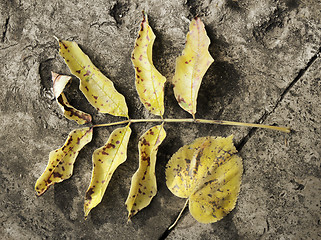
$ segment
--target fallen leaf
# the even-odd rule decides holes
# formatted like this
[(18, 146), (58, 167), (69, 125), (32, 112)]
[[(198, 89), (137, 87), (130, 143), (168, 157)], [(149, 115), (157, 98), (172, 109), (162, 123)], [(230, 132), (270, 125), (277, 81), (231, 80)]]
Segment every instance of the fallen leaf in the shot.
[(71, 131), (64, 145), (60, 148), (49, 153), (49, 161), (47, 166), (43, 174), (39, 178), (36, 183), (35, 187), (36, 193), (39, 196), (43, 194), (52, 184), (58, 183), (71, 177), (73, 170), (73, 165), (78, 154), (81, 149), (88, 143), (92, 140), (93, 129), (88, 127), (84, 128), (78, 129)]
[(210, 223), (218, 221), (228, 214), (235, 206), (240, 189), (241, 177), (243, 170), (242, 161), (240, 157), (235, 154), (237, 151), (232, 143), (233, 135), (226, 138), (218, 137), (204, 137), (196, 139), (192, 144), (183, 146), (175, 153), (169, 161), (166, 167), (166, 183), (171, 192), (175, 195), (182, 198), (189, 198), (189, 208), (190, 212), (195, 219), (202, 223)]
[(139, 211), (149, 205), (152, 199), (157, 193), (157, 186), (155, 172), (156, 157), (159, 145), (160, 145), (166, 136), (166, 133), (163, 127), (163, 124), (152, 127), (140, 137), (138, 145), (139, 153), (139, 167), (135, 174), (133, 175), (129, 194), (125, 204), (126, 204), (128, 212), (128, 220), (133, 216)]
[(103, 75), (97, 67), (95, 67), (89, 58), (79, 47), (77, 43), (63, 40), (59, 40), (60, 51), (59, 52), (62, 57), (63, 57), (71, 72), (80, 79), (80, 89), (90, 103), (92, 105), (99, 111), (103, 113), (107, 113), (115, 116), (119, 116), (128, 117), (128, 109), (125, 100), (124, 96), (118, 92), (114, 87), (113, 82)]
[(212, 64), (214, 60), (208, 51), (210, 40), (207, 35), (204, 25), (200, 18), (196, 17), (190, 22), (189, 32), (187, 36), (185, 48), (181, 56), (177, 58), (176, 63), (175, 75), (172, 81), (174, 88), (174, 93), (177, 100), (179, 104), (183, 109), (191, 114), (195, 117), (197, 101), (198, 92), (201, 84), (202, 79), (210, 65)]
[(71, 80), (71, 76), (60, 75), (56, 73), (52, 72), (53, 90), (54, 96), (56, 100), (63, 112), (65, 117), (70, 120), (74, 120), (75, 121), (79, 124), (84, 124), (88, 123), (92, 121), (92, 118), (90, 114), (81, 111), (77, 109), (70, 105), (63, 91), (67, 83)]
[(152, 28), (149, 26), (147, 16), (145, 13), (142, 20), (141, 27), (136, 40), (134, 49), (132, 53), (132, 62), (135, 68), (136, 79), (135, 83), (137, 91), (141, 101), (148, 110), (152, 113), (156, 115), (162, 116), (164, 113), (164, 83), (166, 82), (166, 78), (160, 74), (153, 64), (152, 57), (152, 49), (155, 38)]
[(106, 190), (110, 180), (113, 174), (117, 167), (125, 161), (127, 157), (127, 147), (131, 132), (129, 125), (122, 128), (115, 129), (112, 133), (104, 146), (94, 151), (92, 159), (93, 163), (93, 169), (91, 182), (86, 193), (85, 198), (84, 210), (85, 214), (85, 218), (87, 217), (92, 208), (96, 207), (101, 201)]

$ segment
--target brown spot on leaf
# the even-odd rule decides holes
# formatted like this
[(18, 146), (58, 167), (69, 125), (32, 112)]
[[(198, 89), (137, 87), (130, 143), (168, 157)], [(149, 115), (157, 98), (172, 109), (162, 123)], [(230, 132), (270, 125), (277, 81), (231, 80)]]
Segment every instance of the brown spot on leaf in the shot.
[(178, 95), (177, 98), (178, 103), (184, 102), (185, 103), (186, 103), (183, 97), (182, 99), (180, 95)]
[(83, 75), (85, 76), (89, 76), (91, 73), (88, 69), (87, 72)]
[(145, 155), (143, 156), (142, 157), (142, 161), (146, 161), (150, 162), (150, 157)]
[(92, 198), (91, 196), (94, 192), (92, 186), (91, 189), (90, 187), (86, 193), (85, 198), (85, 199), (90, 201)]
[(58, 172), (53, 172), (53, 177), (56, 178), (61, 178), (62, 176), (63, 175)]
[(150, 143), (144, 138), (143, 137), (142, 144), (145, 145), (150, 146)]
[(115, 145), (111, 143), (108, 143), (106, 147), (107, 148), (115, 148)]

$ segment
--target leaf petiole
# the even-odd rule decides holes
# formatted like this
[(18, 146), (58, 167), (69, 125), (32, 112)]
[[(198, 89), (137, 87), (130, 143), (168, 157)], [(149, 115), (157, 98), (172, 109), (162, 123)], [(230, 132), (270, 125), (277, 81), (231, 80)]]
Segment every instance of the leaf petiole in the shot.
[(169, 118), (165, 119), (130, 119), (122, 121), (110, 123), (106, 123), (94, 125), (93, 127), (104, 127), (118, 125), (130, 123), (139, 123), (154, 122), (175, 123), (180, 123), (178, 122), (185, 123), (194, 123), (213, 124), (224, 125), (237, 126), (241, 126), (258, 128), (262, 128), (279, 131), (287, 133), (291, 133), (291, 128), (287, 127), (283, 127), (267, 125), (262, 124), (250, 123), (238, 122), (232, 121), (218, 120), (196, 119), (190, 119), (192, 118), (184, 119), (172, 119)]
[(168, 229), (169, 232), (173, 227), (175, 227), (175, 226), (179, 220), (182, 214), (187, 206), (188, 202), (189, 202), (189, 198), (188, 197), (182, 209), (177, 217), (175, 221)]

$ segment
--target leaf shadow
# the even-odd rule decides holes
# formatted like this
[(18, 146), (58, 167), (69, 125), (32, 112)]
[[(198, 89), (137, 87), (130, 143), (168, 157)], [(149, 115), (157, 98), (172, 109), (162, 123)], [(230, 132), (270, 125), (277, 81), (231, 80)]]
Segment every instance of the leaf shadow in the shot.
[(226, 106), (230, 104), (233, 100), (234, 96), (239, 93), (239, 86), (240, 74), (233, 64), (223, 59), (226, 54), (224, 49), (228, 49), (228, 44), (222, 37), (218, 37), (216, 33), (212, 28), (207, 29), (208, 35), (211, 40), (211, 44), (209, 50), (214, 59), (214, 63), (210, 67), (204, 77), (199, 92), (197, 105), (198, 105), (197, 111), (199, 116), (212, 118), (218, 119), (223, 113)]

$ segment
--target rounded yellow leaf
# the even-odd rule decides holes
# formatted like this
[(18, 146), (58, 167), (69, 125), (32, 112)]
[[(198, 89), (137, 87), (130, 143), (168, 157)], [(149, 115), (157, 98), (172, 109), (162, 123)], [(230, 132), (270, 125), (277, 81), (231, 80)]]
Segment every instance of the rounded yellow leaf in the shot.
[(240, 157), (234, 154), (237, 152), (232, 141), (233, 135), (226, 138), (218, 137), (204, 137), (196, 139), (192, 144), (183, 146), (172, 157), (169, 161), (166, 167), (166, 183), (171, 192), (179, 197), (185, 198), (189, 198), (189, 208), (192, 215), (198, 222), (207, 223), (215, 222), (221, 219), (226, 215), (234, 208), (240, 188), (241, 181), (241, 177), (243, 170), (242, 161)]

